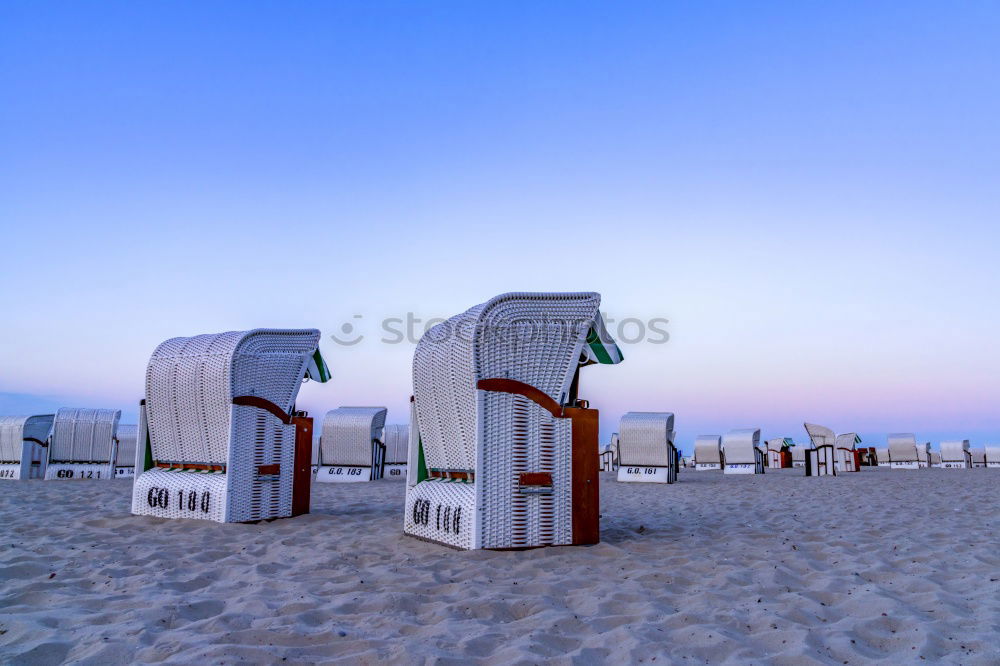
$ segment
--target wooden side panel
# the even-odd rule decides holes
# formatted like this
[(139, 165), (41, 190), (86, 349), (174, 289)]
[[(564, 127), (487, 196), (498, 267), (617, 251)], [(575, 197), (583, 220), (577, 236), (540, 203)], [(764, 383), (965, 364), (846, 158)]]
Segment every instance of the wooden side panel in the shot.
[(573, 508), (572, 519), (573, 545), (597, 544), (600, 540), (599, 468), (598, 443), (599, 411), (595, 409), (573, 408), (566, 407), (563, 415), (572, 419), (572, 504)]
[(311, 459), (313, 428), (313, 421), (312, 417), (298, 416), (292, 420), (296, 427), (296, 433), (293, 482), (292, 517), (309, 513), (310, 507), (312, 472)]

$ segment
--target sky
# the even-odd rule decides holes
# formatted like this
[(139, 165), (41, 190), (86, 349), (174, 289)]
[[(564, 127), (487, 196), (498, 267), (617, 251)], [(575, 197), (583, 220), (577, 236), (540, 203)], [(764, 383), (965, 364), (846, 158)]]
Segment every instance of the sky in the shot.
[[(624, 364), (584, 368), (580, 394), (601, 410), (603, 442), (626, 411), (674, 411), (680, 449), (690, 452), (694, 436), (748, 427), (804, 441), (803, 420), (858, 433), (874, 447), (890, 432), (914, 432), (922, 442), (967, 437), (975, 444), (1000, 443), (1000, 355), (997, 351), (1000, 215), (1000, 3), (448, 2), (11, 2), (0, 4), (0, 294), (6, 315), (0, 328), (0, 414), (45, 411), (60, 406), (118, 407), (134, 423), (149, 354), (165, 338), (259, 327), (319, 327), (333, 381), (303, 386), (298, 403), (316, 416), (340, 405), (386, 405), (390, 422), (406, 422), (413, 344), (381, 342), (385, 319), (448, 317), (506, 291), (598, 291), (609, 319), (666, 320), (667, 342), (630, 322), (621, 332)], [(358, 344), (338, 344), (346, 323)]]

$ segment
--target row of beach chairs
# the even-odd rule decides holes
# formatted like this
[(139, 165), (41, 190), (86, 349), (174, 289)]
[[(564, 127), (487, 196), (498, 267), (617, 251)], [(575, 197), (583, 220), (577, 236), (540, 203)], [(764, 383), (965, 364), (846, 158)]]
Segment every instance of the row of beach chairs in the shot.
[[(413, 388), (408, 426), (386, 425), (385, 407), (341, 407), (325, 415), (315, 457), (312, 452), (313, 419), (294, 405), (303, 380), (328, 382), (330, 373), (319, 353), (319, 330), (261, 329), (169, 339), (155, 349), (147, 365), (145, 391), (134, 433), (118, 425), (119, 413), (111, 410), (74, 410), (78, 413), (5, 422), (0, 435), (6, 469), (16, 467), (19, 478), (107, 478), (132, 454), (132, 512), (137, 515), (246, 523), (308, 513), (312, 481), (374, 481), (384, 477), (405, 479), (404, 533), (461, 549), (503, 549), (595, 543), (599, 540), (599, 469), (617, 464), (619, 481), (676, 482), (679, 464), (672, 413), (630, 412), (621, 419), (615, 453), (597, 456), (599, 413), (579, 396), (582, 367), (619, 364), (623, 355), (605, 330), (596, 293), (508, 293), (492, 299), (431, 328), (418, 343), (413, 358)], [(789, 459), (786, 439), (760, 444), (760, 429), (741, 429), (714, 438), (699, 438), (695, 464), (716, 464), (732, 474), (762, 473), (768, 455), (784, 465)]]

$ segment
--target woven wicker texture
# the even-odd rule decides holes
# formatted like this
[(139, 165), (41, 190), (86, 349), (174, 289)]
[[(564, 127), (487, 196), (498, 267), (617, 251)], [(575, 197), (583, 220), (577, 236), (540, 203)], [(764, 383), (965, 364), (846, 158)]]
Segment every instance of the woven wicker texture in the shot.
[(672, 465), (676, 450), (673, 445), (674, 429), (674, 417), (673, 413), (629, 412), (621, 417), (619, 425), (619, 437), (620, 465), (625, 466), (653, 466), (666, 467)]
[(387, 411), (385, 407), (342, 407), (328, 411), (323, 420), (320, 450), (320, 464), (326, 466), (372, 466), (374, 440), (382, 441)]
[(135, 463), (137, 432), (137, 425), (131, 424), (119, 424), (117, 431), (118, 444), (115, 465), (118, 467), (132, 467)]
[(227, 515), (228, 500), (227, 475), (221, 472), (198, 472), (158, 469), (151, 469), (136, 477), (134, 484), (132, 513), (138, 515), (148, 515), (166, 518), (182, 518), (212, 520), (218, 522), (236, 522)]
[(406, 464), (408, 451), (408, 447), (409, 425), (391, 424), (385, 426), (386, 464)]
[(721, 449), (721, 437), (714, 435), (703, 435), (696, 438), (694, 446), (694, 456), (696, 464), (721, 464), (722, 460)]
[(111, 463), (112, 459), (115, 433), (120, 415), (120, 410), (97, 409), (61, 408), (57, 412), (53, 424), (49, 456), (50, 462), (91, 463)]
[(404, 520), (404, 532), (425, 539), (447, 544), (462, 549), (474, 549), (476, 492), (475, 484), (429, 479), (407, 489)]
[(725, 453), (725, 461), (727, 465), (736, 464), (755, 464), (760, 454), (758, 450), (760, 435), (760, 429), (737, 429), (729, 432), (722, 437), (722, 446)]
[[(915, 435), (911, 433), (895, 433), (888, 435), (888, 443), (887, 452), (890, 460), (894, 462), (916, 462), (919, 460)], [(878, 454), (880, 462), (882, 454)]]

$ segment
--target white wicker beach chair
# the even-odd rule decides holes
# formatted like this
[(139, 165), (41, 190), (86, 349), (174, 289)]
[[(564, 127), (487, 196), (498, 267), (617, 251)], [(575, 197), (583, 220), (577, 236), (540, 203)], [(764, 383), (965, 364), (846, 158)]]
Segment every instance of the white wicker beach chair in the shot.
[(831, 429), (816, 424), (804, 423), (804, 427), (810, 439), (811, 447), (806, 450), (806, 459), (805, 470), (806, 476), (835, 476), (837, 472), (836, 455), (837, 436)]
[(642, 482), (673, 483), (677, 481), (678, 467), (678, 456), (674, 441), (674, 414), (665, 412), (629, 412), (622, 416), (619, 425), (619, 443), (620, 461), (617, 478), (618, 482)]
[(943, 441), (940, 445), (940, 450), (942, 461), (942, 468), (949, 469), (969, 469), (972, 465), (969, 440), (953, 440), (951, 441)]
[(499, 296), (431, 328), (421, 339), (414, 354), (414, 422), (411, 428), (404, 533), (463, 549), (501, 549), (599, 542), (598, 412), (576, 397), (581, 365), (620, 362), (621, 354), (604, 330), (598, 309), (601, 297), (595, 293), (512, 293)]
[(385, 458), (383, 478), (391, 480), (405, 480), (407, 472), (409, 425), (391, 424), (385, 426)]
[(807, 452), (811, 449), (811, 445), (808, 446), (804, 445), (796, 445), (791, 448), (792, 462), (792, 468), (805, 468), (807, 461)]
[(600, 471), (605, 472), (612, 472), (618, 470), (619, 451), (619, 433), (612, 433), (611, 441), (599, 454), (599, 459)]
[(135, 473), (136, 447), (138, 426), (134, 424), (119, 424), (116, 433), (117, 442), (114, 474), (116, 478), (133, 478)]
[(942, 459), (940, 453), (932, 450), (929, 454), (929, 464), (931, 468), (942, 468)]
[(1000, 446), (993, 446), (987, 445), (984, 450), (985, 454), (985, 463), (987, 468), (1000, 468)]
[(919, 469), (920, 463), (918, 448), (916, 441), (915, 435), (911, 433), (897, 433), (888, 435), (888, 456), (891, 469)]
[(141, 404), (132, 503), (132, 513), (167, 518), (192, 518), (223, 522), (246, 522), (288, 517), (308, 512), (311, 472), (312, 419), (294, 409), (295, 401), (305, 376), (324, 382), (329, 377), (318, 351), (319, 330), (256, 329), (169, 339), (154, 350), (146, 371), (145, 398)]
[(44, 478), (48, 455), (49, 439), (55, 415), (45, 415), (0, 417), (0, 479), (19, 480), (40, 479)]
[(791, 438), (774, 438), (766, 442), (766, 448), (768, 459), (768, 466), (772, 468), (789, 468), (793, 466), (792, 451), (794, 444)]
[(860, 472), (860, 455), (855, 445), (861, 441), (855, 432), (837, 435), (836, 445), (836, 449), (837, 473)]
[(315, 478), (320, 482), (366, 482), (383, 478), (386, 450), (384, 431), (387, 412), (386, 407), (341, 407), (327, 412), (324, 418), (320, 443), (320, 466)]
[(917, 452), (919, 467), (925, 469), (930, 468), (930, 449), (931, 445), (930, 442), (917, 443)]
[(981, 447), (976, 448), (970, 448), (970, 462), (972, 468), (987, 468), (986, 454), (985, 449)]
[(729, 474), (763, 474), (765, 470), (764, 465), (764, 454), (759, 446), (760, 438), (760, 429), (737, 429), (731, 431), (722, 437), (722, 448), (725, 456), (724, 473)]
[(116, 443), (115, 435), (120, 415), (120, 410), (63, 408), (57, 411), (53, 423), (50, 445), (48, 451), (49, 457), (44, 476), (45, 480), (92, 479), (110, 480), (114, 475), (114, 464), (116, 453)]
[(890, 456), (888, 447), (880, 447), (876, 449), (877, 466), (881, 467), (891, 467)]
[(721, 470), (723, 465), (724, 458), (721, 446), (721, 437), (717, 435), (703, 435), (695, 437), (694, 452), (695, 469), (699, 471), (716, 470)]

